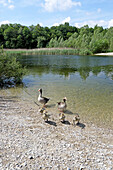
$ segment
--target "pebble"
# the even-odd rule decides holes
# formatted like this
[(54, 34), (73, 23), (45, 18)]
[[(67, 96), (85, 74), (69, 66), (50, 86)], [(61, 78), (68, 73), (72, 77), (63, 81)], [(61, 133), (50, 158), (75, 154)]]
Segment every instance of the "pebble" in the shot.
[[(113, 155), (113, 142), (112, 144), (113, 136), (113, 130), (109, 130), (102, 128), (100, 128), (94, 125), (90, 126), (87, 126), (83, 129), (74, 127), (71, 125), (65, 125), (61, 124), (56, 120), (57, 127), (46, 123), (40, 118), (41, 115), (36, 113), (38, 109), (35, 105), (31, 106), (31, 103), (24, 101), (19, 101), (17, 106), (13, 109), (16, 104), (12, 102), (8, 103), (8, 108), (3, 109), (3, 113), (1, 110), (0, 119), (0, 131), (1, 135), (0, 140), (0, 147), (1, 151), (0, 156), (0, 170), (30, 169), (34, 170), (45, 169), (54, 169), (58, 170), (62, 169), (71, 170), (80, 170), (84, 169), (92, 170), (90, 169), (107, 170), (105, 169), (112, 170), (113, 166), (112, 164), (113, 160), (112, 153)], [(29, 130), (33, 129), (33, 133)]]

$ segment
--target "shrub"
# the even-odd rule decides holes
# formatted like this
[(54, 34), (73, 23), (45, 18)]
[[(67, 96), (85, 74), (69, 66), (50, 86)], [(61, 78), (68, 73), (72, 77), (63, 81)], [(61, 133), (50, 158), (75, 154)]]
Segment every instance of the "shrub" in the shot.
[(109, 45), (107, 40), (105, 39), (103, 40), (96, 40), (91, 42), (90, 45), (91, 50), (93, 53), (106, 52), (108, 49)]
[(22, 76), (25, 74), (26, 70), (24, 66), (24, 69), (21, 64), (15, 59), (17, 58), (13, 56), (9, 56), (12, 54), (9, 54), (9, 55), (5, 53), (2, 50), (0, 53), (0, 87), (19, 84), (22, 82)]

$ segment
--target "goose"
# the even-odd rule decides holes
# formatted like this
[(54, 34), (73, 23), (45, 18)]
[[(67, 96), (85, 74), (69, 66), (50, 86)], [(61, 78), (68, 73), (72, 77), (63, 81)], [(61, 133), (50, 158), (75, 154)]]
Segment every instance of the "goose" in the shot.
[(42, 97), (42, 89), (37, 90), (39, 91), (38, 102), (39, 102), (44, 105), (42, 106), (45, 107), (46, 103), (51, 99), (44, 97)]
[(66, 99), (68, 98), (64, 97), (62, 102), (57, 102), (58, 106), (58, 109), (62, 112), (64, 112), (66, 110), (67, 106), (66, 102), (68, 100)]
[(59, 113), (59, 119), (63, 124), (65, 121), (65, 117), (64, 113)]
[(42, 118), (43, 118), (45, 122), (48, 122), (48, 120), (50, 117), (50, 116), (46, 110), (44, 110)]
[(80, 118), (78, 114), (76, 114), (73, 119), (73, 126), (77, 125), (78, 123), (79, 125)]
[(38, 112), (42, 114), (43, 114), (43, 113), (45, 109), (44, 107), (40, 108), (39, 108)]

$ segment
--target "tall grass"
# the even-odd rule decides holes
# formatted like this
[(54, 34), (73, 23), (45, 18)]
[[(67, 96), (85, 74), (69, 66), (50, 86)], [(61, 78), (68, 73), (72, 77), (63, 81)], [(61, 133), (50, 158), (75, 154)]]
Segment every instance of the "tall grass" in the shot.
[(70, 49), (72, 48), (68, 49), (70, 48), (66, 49), (59, 49), (61, 48), (57, 49), (51, 48), (52, 49), (45, 48), (44, 49), (40, 49), (28, 50), (19, 50), (18, 52), (18, 49), (14, 50), (7, 50), (6, 53), (17, 54), (31, 55), (35, 54), (33, 55), (90, 55), (92, 54), (91, 51), (84, 49), (86, 50), (82, 49), (83, 50), (79, 49)]

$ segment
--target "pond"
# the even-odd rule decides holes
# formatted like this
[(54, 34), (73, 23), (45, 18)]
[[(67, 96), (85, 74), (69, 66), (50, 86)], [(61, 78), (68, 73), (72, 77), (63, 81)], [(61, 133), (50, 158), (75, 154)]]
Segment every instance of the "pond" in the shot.
[(59, 55), (47, 55), (41, 56), (35, 55), (29, 56), (31, 55), (26, 55), (19, 58), (20, 62), (27, 66), (28, 72), (23, 78), (23, 82), (26, 87), (24, 88), (18, 88), (16, 89), (21, 97), (24, 98), (25, 96), (25, 90), (31, 95), (26, 95), (26, 99), (37, 101), (38, 91), (39, 87), (43, 89), (43, 96), (49, 97), (51, 99), (48, 105), (51, 105), (51, 109), (55, 111), (57, 110), (56, 106), (52, 108), (57, 102), (62, 100), (66, 95), (67, 99), (68, 110), (72, 113), (78, 113), (82, 119), (95, 123), (111, 127), (113, 123), (113, 57), (104, 56), (75, 56), (67, 55), (63, 56)]

